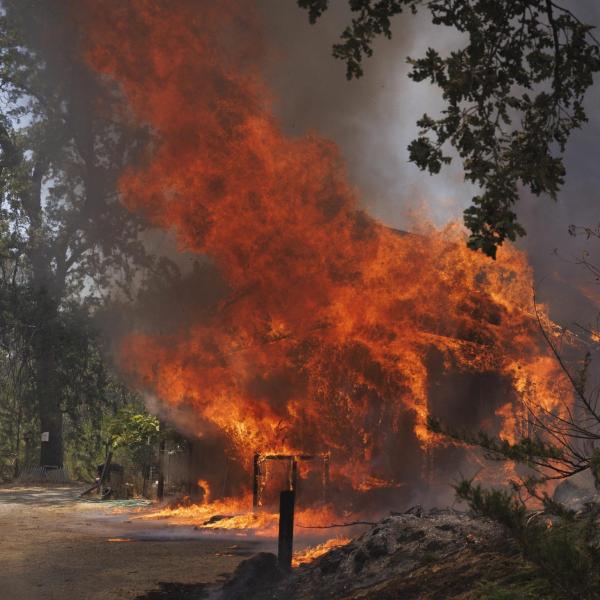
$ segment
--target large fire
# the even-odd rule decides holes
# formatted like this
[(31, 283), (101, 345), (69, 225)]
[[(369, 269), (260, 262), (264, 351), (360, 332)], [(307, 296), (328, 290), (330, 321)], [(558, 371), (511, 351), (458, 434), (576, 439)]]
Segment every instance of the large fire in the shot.
[[(133, 333), (122, 343), (120, 362), (142, 389), (152, 392), (167, 406), (190, 406), (204, 427), (218, 430), (248, 473), (244, 489), (249, 490), (253, 452), (331, 452), (332, 484), (358, 495), (409, 484), (413, 466), (435, 441), (425, 425), (431, 410), (477, 414), (480, 424), (495, 427), (507, 438), (520, 434), (525, 410), (518, 399), (529, 394), (550, 410), (569, 394), (539, 337), (532, 313), (532, 273), (523, 254), (506, 245), (494, 262), (467, 249), (459, 226), (408, 234), (392, 230), (362, 211), (335, 144), (316, 135), (286, 137), (271, 111), (275, 101), (261, 70), (266, 55), (255, 11), (243, 0), (202, 1), (130, 0), (106, 6), (105, 0), (79, 0), (72, 4), (90, 66), (120, 86), (131, 117), (150, 126), (155, 137), (142, 162), (132, 165), (121, 175), (120, 190), (129, 209), (145, 213), (154, 225), (175, 231), (181, 249), (211, 258), (228, 286), (228, 295), (209, 316), (201, 315), (193, 328), (156, 335)], [(453, 398), (446, 408), (435, 394)], [(477, 381), (477, 393), (463, 383)]]

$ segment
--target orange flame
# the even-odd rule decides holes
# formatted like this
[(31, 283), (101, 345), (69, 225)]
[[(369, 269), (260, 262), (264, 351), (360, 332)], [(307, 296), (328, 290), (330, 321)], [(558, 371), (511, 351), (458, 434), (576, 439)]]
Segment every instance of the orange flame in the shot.
[[(225, 530), (234, 531), (242, 536), (250, 535), (269, 538), (276, 537), (278, 533), (279, 517), (278, 512), (263, 511), (253, 512), (249, 510), (251, 499), (248, 495), (237, 498), (227, 498), (214, 501), (208, 504), (194, 504), (163, 508), (156, 510), (144, 510), (137, 518), (142, 520), (153, 519), (168, 519), (170, 523), (183, 525), (188, 524), (194, 524), (199, 529), (205, 531), (218, 531)], [(336, 512), (328, 506), (302, 508), (298, 510), (295, 517), (296, 533), (303, 533), (305, 528), (328, 526), (338, 518)], [(356, 519), (358, 515), (346, 514), (345, 518), (350, 521)], [(314, 530), (306, 531), (314, 536)]]
[(209, 483), (203, 479), (199, 479), (197, 482), (198, 487), (203, 490), (203, 494), (202, 503), (207, 504), (211, 501), (211, 489)]
[(523, 418), (517, 397), (531, 393), (548, 408), (559, 404), (560, 380), (557, 368), (549, 362), (531, 315), (532, 272), (523, 254), (509, 246), (502, 248), (495, 263), (466, 249), (460, 228), (452, 226), (422, 235), (403, 234), (385, 227), (361, 210), (335, 145), (317, 135), (287, 138), (272, 115), (272, 97), (260, 73), (263, 56), (256, 16), (242, 0), (217, 2), (179, 1), (176, 8), (165, 0), (130, 0), (107, 9), (102, 0), (79, 0), (74, 6), (90, 66), (120, 85), (133, 118), (152, 127), (155, 142), (142, 163), (130, 166), (122, 175), (120, 189), (126, 206), (145, 213), (154, 225), (174, 230), (182, 249), (211, 257), (227, 282), (229, 295), (212, 313), (189, 330), (160, 335), (138, 333), (126, 339), (120, 352), (123, 367), (166, 404), (191, 406), (204, 421), (222, 432), (249, 470), (252, 451), (333, 451), (332, 476), (349, 481), (356, 491), (402, 484), (403, 438), (414, 436), (417, 448), (434, 442), (426, 426), (434, 358), (443, 372), (495, 373), (507, 385), (506, 404), (498, 411), (505, 437), (515, 436)]
[(333, 549), (348, 544), (351, 540), (351, 538), (345, 537), (335, 537), (315, 546), (306, 548), (293, 553), (292, 566), (295, 567), (305, 563), (309, 563)]

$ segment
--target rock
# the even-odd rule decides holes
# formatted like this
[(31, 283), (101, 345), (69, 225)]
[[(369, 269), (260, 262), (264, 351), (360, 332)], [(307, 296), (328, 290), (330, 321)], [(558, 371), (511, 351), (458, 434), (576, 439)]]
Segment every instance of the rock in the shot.
[(600, 502), (600, 496), (593, 487), (584, 486), (574, 482), (573, 480), (567, 479), (559, 484), (555, 489), (553, 496), (553, 500), (564, 505), (568, 509), (577, 512), (584, 510), (588, 505)]
[(413, 515), (417, 517), (422, 517), (423, 513), (423, 509), (421, 505), (415, 505), (407, 510), (404, 514), (409, 514)]
[(353, 557), (353, 561), (354, 565), (353, 568), (353, 572), (357, 574), (361, 572), (363, 568), (369, 557), (367, 553), (361, 548), (359, 548)]
[(447, 531), (452, 532), (456, 531), (456, 527), (454, 524), (450, 523), (444, 523), (440, 525), (435, 526), (439, 529), (443, 531)]
[[(202, 526), (204, 526), (216, 523), (233, 517), (233, 515), (213, 515), (207, 520), (202, 523)], [(197, 529), (201, 529), (201, 527), (196, 527)]]
[(286, 576), (279, 568), (275, 554), (262, 552), (257, 554), (251, 558), (240, 563), (229, 580), (223, 586), (220, 600), (250, 600), (261, 598), (268, 594), (269, 590)]
[(324, 575), (328, 575), (334, 573), (338, 568), (343, 558), (343, 556), (339, 554), (331, 553), (327, 553), (323, 558), (319, 566), (320, 571)]
[(431, 539), (424, 547), (425, 551), (428, 552), (434, 552), (438, 551), (442, 549), (446, 546), (443, 541), (436, 539)]
[(400, 532), (396, 537), (396, 541), (399, 543), (406, 542), (410, 542), (417, 541), (425, 537), (426, 533), (422, 530), (405, 530)]
[(383, 537), (378, 536), (370, 539), (365, 546), (366, 550), (371, 558), (378, 558), (387, 555), (388, 551), (387, 540)]

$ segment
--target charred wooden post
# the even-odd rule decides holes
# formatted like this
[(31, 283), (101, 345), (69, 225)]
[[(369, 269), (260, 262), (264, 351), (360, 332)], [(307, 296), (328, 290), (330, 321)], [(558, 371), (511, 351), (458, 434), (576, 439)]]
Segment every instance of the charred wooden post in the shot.
[(201, 447), (197, 440), (188, 440), (188, 449), (189, 453), (188, 458), (189, 479), (188, 482), (189, 496), (193, 503), (201, 500), (203, 496), (201, 491), (202, 489), (198, 481), (199, 477), (201, 453)]
[(298, 477), (298, 462), (295, 456), (292, 460), (291, 471), (291, 482), (290, 489), (295, 492), (297, 491)]
[(165, 455), (166, 441), (163, 433), (161, 429), (161, 436), (159, 444), (159, 474), (157, 490), (157, 500), (162, 501), (164, 497), (165, 469)]
[(435, 479), (435, 468), (434, 449), (431, 445), (427, 445), (425, 449), (423, 460), (424, 468), (423, 478), (429, 487), (434, 483)]
[(260, 453), (255, 453), (253, 460), (253, 511), (259, 506), (260, 482), (260, 477), (261, 473), (260, 466), (260, 462), (261, 458)]
[(291, 490), (281, 491), (280, 498), (279, 523), (278, 550), (278, 563), (280, 568), (285, 571), (290, 571), (292, 566), (293, 544), (294, 515), (295, 501), (295, 491)]
[(298, 466), (300, 461), (321, 461), (322, 466), (323, 500), (327, 500), (328, 491), (330, 476), (330, 456), (329, 452), (317, 454), (267, 454), (255, 453), (253, 461), (253, 511), (261, 504), (261, 499), (262, 485), (264, 484), (263, 475), (263, 465), (270, 461), (285, 461), (287, 464), (287, 484), (288, 490), (297, 492), (298, 482)]
[(327, 502), (329, 498), (330, 471), (330, 453), (323, 454), (323, 477), (322, 481), (323, 497), (323, 502)]
[(188, 459), (188, 494), (191, 499), (193, 492), (193, 477), (192, 475), (194, 463), (194, 450), (193, 446), (192, 441), (188, 439), (187, 441)]
[(108, 443), (107, 446), (107, 452), (105, 461), (99, 478), (98, 485), (98, 494), (101, 499), (105, 496), (103, 496), (104, 491), (103, 489), (103, 485), (106, 479), (110, 472), (111, 463), (113, 454), (112, 450), (108, 450)]

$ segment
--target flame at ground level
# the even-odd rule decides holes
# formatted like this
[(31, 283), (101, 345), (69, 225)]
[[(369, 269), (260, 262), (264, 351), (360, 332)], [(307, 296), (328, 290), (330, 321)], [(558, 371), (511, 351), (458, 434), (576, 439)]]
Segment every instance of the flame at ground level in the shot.
[[(278, 535), (279, 516), (276, 512), (264, 511), (252, 512), (249, 508), (252, 498), (248, 496), (243, 498), (228, 498), (205, 504), (183, 504), (155, 509), (143, 509), (137, 518), (145, 520), (164, 519), (175, 525), (194, 525), (197, 530), (210, 533), (275, 540)], [(337, 532), (333, 538), (325, 530), (341, 519), (346, 523), (354, 520), (358, 516), (347, 513), (341, 515), (330, 506), (323, 506), (300, 509), (296, 512), (294, 537), (297, 539), (299, 548), (294, 552), (292, 564), (295, 567), (311, 561), (334, 548), (349, 543), (351, 533), (356, 533), (356, 527), (348, 526), (333, 529)], [(129, 541), (122, 539), (112, 539), (108, 541)]]
[[(193, 524), (199, 529), (209, 531), (221, 531), (225, 530), (234, 531), (241, 535), (251, 535), (257, 537), (273, 538), (278, 536), (278, 524), (279, 516), (277, 512), (267, 510), (251, 511), (252, 499), (249, 495), (241, 498), (228, 498), (217, 500), (207, 504), (180, 504), (148, 510), (144, 509), (138, 517), (140, 519), (165, 519), (174, 524)], [(339, 522), (340, 518), (351, 521), (358, 517), (348, 512), (340, 513), (330, 506), (324, 506), (300, 508), (296, 511), (295, 520), (295, 526), (298, 530), (323, 527)]]
[(334, 537), (320, 544), (313, 546), (294, 552), (292, 560), (292, 566), (296, 567), (312, 561), (335, 548), (348, 544), (352, 538), (346, 537)]

